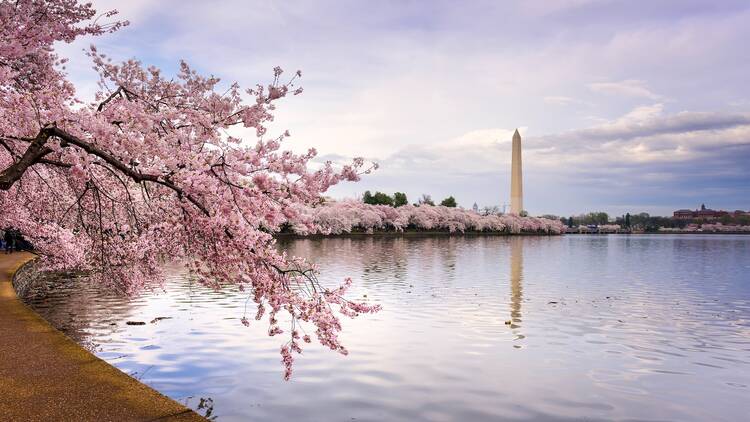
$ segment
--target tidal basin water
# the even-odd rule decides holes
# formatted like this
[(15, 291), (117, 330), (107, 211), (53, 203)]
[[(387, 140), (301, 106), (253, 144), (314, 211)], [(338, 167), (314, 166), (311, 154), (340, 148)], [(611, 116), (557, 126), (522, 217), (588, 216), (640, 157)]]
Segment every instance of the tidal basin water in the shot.
[[(146, 292), (135, 298), (122, 298), (73, 279), (29, 299), (30, 304), (54, 325), (110, 363), (165, 394), (221, 421), (484, 421), (507, 420), (662, 420), (740, 421), (750, 416), (750, 236), (714, 235), (571, 235), (554, 237), (497, 237), (487, 236), (305, 239), (281, 242), (281, 247), (319, 263), (321, 283), (333, 285), (348, 275), (356, 281), (350, 295), (383, 304), (380, 314), (344, 320), (343, 340), (351, 354), (345, 357), (313, 344), (297, 359), (292, 380), (285, 383), (278, 350), (283, 338), (266, 336), (267, 321), (252, 321), (249, 329), (240, 324), (248, 294), (232, 289), (216, 292), (200, 286), (175, 267), (164, 291)], [(127, 325), (126, 321), (145, 321), (146, 325)]]

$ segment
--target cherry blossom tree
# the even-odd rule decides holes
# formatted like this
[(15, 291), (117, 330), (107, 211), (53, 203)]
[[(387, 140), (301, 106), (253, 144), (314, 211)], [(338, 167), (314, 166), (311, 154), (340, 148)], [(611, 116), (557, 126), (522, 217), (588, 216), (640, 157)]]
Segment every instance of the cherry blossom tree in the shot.
[(354, 199), (326, 204), (312, 206), (300, 205), (296, 213), (296, 217), (288, 222), (292, 231), (301, 235), (320, 234), (325, 235), (358, 232), (392, 231), (401, 232), (407, 230), (421, 231), (468, 232), (490, 232), (512, 234), (528, 233), (547, 234), (562, 234), (565, 228), (559, 220), (533, 217), (523, 217), (507, 214), (481, 214), (476, 211), (444, 206), (436, 206), (425, 204), (419, 206), (407, 205), (396, 207), (385, 205), (370, 205)]
[[(750, 226), (744, 225), (729, 224), (715, 223), (705, 223), (700, 226), (700, 231), (707, 232), (750, 232)], [(698, 228), (689, 228), (681, 231), (698, 231)], [(674, 231), (680, 231), (679, 229)]]
[[(81, 35), (100, 35), (123, 28), (128, 22), (115, 20), (116, 11), (97, 16), (91, 5), (69, 0), (21, 0), (0, 2), (0, 208), (0, 226), (17, 228), (32, 244), (46, 269), (87, 271), (92, 282), (107, 283), (127, 293), (163, 279), (162, 266), (166, 260), (181, 260), (205, 283), (218, 288), (231, 284), (247, 291), (257, 305), (256, 319), (261, 319), (268, 308), (269, 335), (284, 334), (277, 317), (280, 312), (288, 313), (291, 326), (281, 350), (287, 380), (291, 374), (293, 352), (301, 353), (301, 343), (312, 341), (301, 329), (312, 324), (320, 344), (345, 354), (337, 336), (341, 328), (338, 312), (348, 316), (377, 311), (377, 306), (348, 301), (343, 297), (351, 279), (336, 288), (322, 286), (308, 262), (277, 251), (272, 237), (282, 223), (297, 218), (298, 209), (320, 202), (321, 193), (342, 180), (353, 181), (371, 170), (360, 158), (338, 170), (330, 162), (310, 170), (315, 150), (299, 155), (280, 149), (288, 133), (269, 137), (266, 127), (280, 98), (299, 93), (299, 71), (286, 80), (280, 67), (274, 70), (272, 83), (243, 90), (236, 83), (223, 86), (218, 78), (201, 76), (184, 62), (175, 78), (164, 74), (156, 67), (145, 67), (136, 59), (117, 64), (92, 47), (88, 54), (99, 77), (100, 90), (91, 103), (79, 100), (52, 45), (56, 42), (70, 42)], [(236, 137), (237, 128), (254, 130), (254, 140)]]

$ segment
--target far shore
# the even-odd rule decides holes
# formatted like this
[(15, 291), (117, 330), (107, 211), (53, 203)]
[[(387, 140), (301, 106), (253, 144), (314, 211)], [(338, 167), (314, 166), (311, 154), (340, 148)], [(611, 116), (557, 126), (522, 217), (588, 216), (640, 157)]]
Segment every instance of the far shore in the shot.
[(708, 235), (750, 235), (750, 232), (745, 231), (723, 232), (690, 232), (684, 231), (680, 232), (660, 231), (653, 231), (649, 232), (630, 232), (608, 233), (588, 233), (584, 232), (580, 233), (579, 232), (571, 233), (564, 233), (567, 235), (637, 235)]
[(546, 236), (559, 236), (563, 234), (559, 233), (545, 233), (541, 232), (535, 233), (512, 233), (495, 231), (493, 232), (485, 232), (469, 231), (463, 232), (457, 231), (453, 232), (445, 231), (378, 231), (370, 233), (362, 232), (348, 232), (336, 234), (315, 234), (303, 235), (295, 233), (273, 233), (274, 238), (300, 239), (309, 238), (330, 238), (335, 237), (339, 238), (346, 237), (419, 237), (442, 236)]
[(519, 233), (497, 232), (480, 232), (472, 231), (468, 232), (430, 231), (380, 231), (371, 233), (363, 232), (351, 232), (336, 234), (316, 234), (302, 235), (294, 233), (276, 233), (272, 236), (279, 239), (311, 239), (334, 238), (353, 238), (376, 237), (426, 237), (457, 236), (528, 236), (549, 237), (567, 235), (596, 235), (600, 236), (613, 235), (668, 235), (672, 234), (683, 235), (750, 235), (750, 232), (639, 232), (601, 233), (563, 233), (559, 234), (551, 233)]

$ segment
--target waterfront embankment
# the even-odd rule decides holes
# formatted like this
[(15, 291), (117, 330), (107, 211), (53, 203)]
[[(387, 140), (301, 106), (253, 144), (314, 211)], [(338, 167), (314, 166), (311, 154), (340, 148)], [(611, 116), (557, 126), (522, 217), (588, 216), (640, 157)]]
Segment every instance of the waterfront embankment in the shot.
[(0, 407), (4, 421), (206, 421), (200, 415), (132, 378), (87, 351), (53, 327), (19, 300), (12, 284), (13, 275), (20, 267), (34, 257), (29, 253), (13, 253), (0, 255), (0, 379)]

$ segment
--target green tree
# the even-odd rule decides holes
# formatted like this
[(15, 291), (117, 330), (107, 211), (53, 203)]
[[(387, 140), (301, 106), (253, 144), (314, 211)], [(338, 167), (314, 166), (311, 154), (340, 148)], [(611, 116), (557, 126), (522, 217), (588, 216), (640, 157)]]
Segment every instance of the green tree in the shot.
[(630, 213), (626, 213), (624, 223), (624, 227), (629, 228), (631, 225), (631, 217)]
[(609, 215), (605, 212), (590, 212), (589, 214), (583, 215), (581, 219), (581, 223), (587, 225), (601, 225), (609, 223)]
[(408, 204), (408, 200), (406, 194), (401, 192), (395, 192), (393, 196), (394, 203), (394, 207), (399, 207)]
[(452, 196), (450, 196), (441, 201), (440, 205), (453, 208), (457, 207), (457, 204), (455, 198)]
[(435, 205), (430, 195), (426, 194), (423, 194), (421, 198), (418, 201), (417, 206), (422, 205), (429, 205), (433, 206)]
[(373, 194), (369, 193), (371, 192), (367, 190), (363, 196), (363, 202), (367, 204), (374, 205), (388, 205), (393, 206), (394, 203), (393, 198), (386, 194), (378, 191)]

